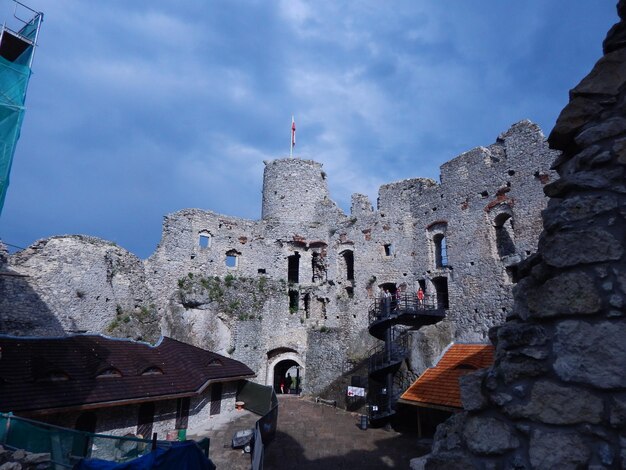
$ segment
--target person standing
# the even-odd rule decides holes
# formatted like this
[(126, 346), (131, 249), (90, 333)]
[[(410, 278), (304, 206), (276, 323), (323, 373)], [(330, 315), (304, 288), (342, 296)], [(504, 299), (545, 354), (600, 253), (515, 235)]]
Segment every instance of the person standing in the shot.
[(292, 378), (289, 372), (287, 375), (286, 381), (286, 385), (288, 388), (288, 393), (291, 393), (292, 382)]
[(424, 292), (421, 287), (419, 287), (417, 292), (418, 306), (421, 308), (423, 308), (424, 300)]

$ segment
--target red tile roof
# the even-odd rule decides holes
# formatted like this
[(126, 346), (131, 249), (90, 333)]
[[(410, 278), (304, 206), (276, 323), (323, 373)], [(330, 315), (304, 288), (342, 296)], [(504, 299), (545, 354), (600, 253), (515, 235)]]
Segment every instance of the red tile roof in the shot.
[[(0, 411), (24, 412), (93, 407), (195, 395), (201, 392), (209, 383), (254, 377), (254, 372), (241, 362), (165, 337), (156, 346), (128, 340), (115, 339), (97, 335), (77, 335), (59, 338), (28, 338), (0, 336), (1, 357), (0, 362)], [(108, 370), (116, 373), (104, 377), (102, 372)]]
[(406, 390), (400, 398), (405, 403), (424, 406), (432, 405), (457, 408), (462, 408), (460, 393), (459, 380), (461, 376), (479, 369), (491, 366), (494, 361), (494, 349), (492, 345), (476, 344), (453, 344), (445, 353), (434, 368), (429, 368)]

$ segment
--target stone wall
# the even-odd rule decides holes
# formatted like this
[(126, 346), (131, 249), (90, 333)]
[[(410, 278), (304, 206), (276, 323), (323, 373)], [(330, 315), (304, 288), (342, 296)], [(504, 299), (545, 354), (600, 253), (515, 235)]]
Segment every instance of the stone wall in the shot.
[(560, 177), (544, 188), (551, 201), (543, 214), (543, 227), (538, 252), (519, 267), (520, 280), (515, 289), (515, 304), (504, 325), (492, 330), (491, 337), (497, 349), (495, 366), (462, 380), (464, 412), (438, 428), (432, 455), (414, 463), (414, 468), (440, 469), (463, 468), (584, 468), (611, 469), (626, 468), (626, 319), (625, 315), (626, 281), (626, 260), (624, 250), (626, 235), (626, 188), (624, 184), (626, 151), (626, 1), (619, 1), (618, 11), (622, 21), (611, 29), (604, 44), (604, 55), (589, 74), (570, 93), (570, 102), (562, 112), (549, 138), (551, 146), (564, 152), (554, 165)]
[(295, 361), (305, 373), (303, 385), (305, 393), (319, 393), (346, 369), (366, 356), (376, 341), (367, 333), (368, 309), (383, 284), (412, 295), (422, 283), (428, 296), (447, 306), (447, 319), (441, 324), (412, 334), (413, 349), (408, 366), (413, 375), (423, 372), (451, 341), (487, 341), (487, 329), (502, 322), (511, 308), (516, 263), (534, 253), (540, 226), (540, 210), (546, 206), (542, 188), (554, 177), (549, 168), (557, 153), (548, 149), (539, 127), (523, 120), (498, 137), (494, 144), (465, 153), (441, 166), (441, 183), (417, 177), (381, 186), (376, 209), (365, 195), (354, 194), (350, 214), (344, 214), (330, 198), (322, 165), (310, 160), (280, 159), (265, 163), (262, 219), (251, 221), (198, 209), (187, 209), (165, 216), (161, 241), (153, 254), (144, 262), (111, 243), (86, 236), (62, 236), (44, 240), (10, 257), (5, 270), (22, 277), (0, 276), (0, 291), (7, 295), (0, 303), (1, 332), (16, 334), (60, 334), (67, 331), (95, 332), (151, 340), (161, 333), (241, 360), (257, 372), (257, 382), (270, 383), (277, 357)]

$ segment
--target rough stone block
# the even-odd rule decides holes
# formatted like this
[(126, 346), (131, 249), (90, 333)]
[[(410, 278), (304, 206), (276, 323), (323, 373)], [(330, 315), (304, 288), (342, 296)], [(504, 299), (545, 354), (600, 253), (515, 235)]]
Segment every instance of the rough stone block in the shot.
[(532, 468), (538, 470), (551, 470), (557, 468), (584, 468), (590, 457), (591, 453), (584, 440), (581, 436), (573, 432), (559, 431), (544, 431), (538, 429), (532, 432), (529, 447), (529, 455)]
[(527, 303), (531, 317), (550, 317), (558, 315), (584, 315), (593, 314), (599, 311), (602, 305), (602, 299), (595, 287), (593, 279), (583, 272), (567, 272), (548, 280), (533, 292), (528, 293)]
[(609, 211), (617, 208), (619, 203), (616, 197), (605, 194), (585, 194), (567, 198), (557, 205), (552, 205), (543, 211), (544, 226), (547, 230), (552, 231), (567, 224), (592, 217)]
[(517, 447), (519, 444), (519, 441), (510, 425), (503, 421), (490, 417), (472, 416), (467, 419), (464, 429), (463, 435), (467, 444), (469, 449), (474, 453), (484, 455), (499, 455)]
[(539, 325), (531, 325), (523, 323), (508, 322), (498, 328), (498, 344), (504, 349), (511, 349), (523, 346), (543, 346), (548, 339), (545, 328)]
[(611, 426), (618, 428), (622, 428), (626, 426), (626, 393), (616, 394), (612, 397), (609, 407), (610, 411), (609, 420)]
[(575, 142), (582, 147), (586, 147), (600, 141), (626, 132), (626, 119), (621, 117), (617, 117), (608, 119), (592, 127), (587, 128), (575, 137)]
[(564, 231), (545, 237), (540, 242), (542, 252), (545, 262), (552, 266), (560, 268), (584, 264), (616, 260), (620, 259), (623, 253), (623, 248), (613, 235), (603, 229), (591, 228), (587, 230)]
[[(549, 136), (549, 142), (553, 148), (563, 149), (566, 145), (582, 127), (595, 117), (600, 114), (603, 109), (597, 100), (591, 99), (581, 96), (577, 96), (571, 100), (565, 108), (561, 112), (554, 127)], [(561, 154), (554, 163), (552, 168), (556, 169), (568, 158), (567, 154)]]
[(481, 370), (474, 373), (468, 374), (460, 377), (459, 381), (461, 394), (461, 400), (463, 404), (463, 408), (468, 411), (474, 411), (482, 409), (487, 406), (488, 402), (486, 397), (482, 392), (482, 382), (487, 373), (487, 370)]
[(528, 402), (524, 404), (516, 403), (505, 405), (504, 409), (507, 414), (514, 418), (525, 418), (549, 424), (600, 423), (603, 415), (604, 405), (601, 398), (581, 388), (570, 386), (562, 386), (553, 382), (541, 380), (535, 383), (532, 388)]
[(571, 92), (571, 97), (595, 95), (604, 95), (615, 96), (619, 93), (619, 89), (626, 80), (626, 50), (622, 49), (606, 55), (597, 62), (593, 69)]
[(507, 352), (505, 357), (500, 363), (500, 371), (505, 382), (506, 383), (510, 383), (522, 378), (539, 376), (549, 371), (549, 366), (544, 360), (536, 360), (529, 357), (516, 351), (517, 352)]
[(622, 321), (603, 321), (595, 324), (582, 321), (567, 320), (557, 324), (556, 329), (553, 349), (556, 357), (553, 367), (558, 376), (563, 380), (569, 382), (580, 382), (587, 383), (602, 389), (621, 388), (626, 387), (626, 376), (624, 369), (626, 362), (626, 330)]

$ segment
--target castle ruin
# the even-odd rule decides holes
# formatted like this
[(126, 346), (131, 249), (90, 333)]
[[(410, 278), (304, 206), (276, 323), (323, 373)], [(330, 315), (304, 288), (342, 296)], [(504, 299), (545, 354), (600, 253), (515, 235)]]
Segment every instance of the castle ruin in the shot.
[(316, 394), (367, 356), (376, 342), (368, 333), (368, 310), (381, 288), (413, 296), (420, 285), (428, 297), (447, 313), (443, 322), (410, 333), (410, 352), (405, 369), (412, 378), (431, 365), (451, 342), (486, 342), (489, 328), (503, 322), (512, 307), (512, 289), (517, 277), (516, 264), (534, 254), (541, 227), (540, 211), (547, 205), (543, 187), (554, 178), (549, 166), (558, 154), (548, 148), (540, 128), (524, 120), (498, 136), (495, 143), (466, 152), (441, 166), (441, 183), (425, 178), (413, 178), (382, 185), (375, 210), (366, 195), (353, 194), (350, 214), (345, 214), (331, 199), (323, 166), (315, 161), (293, 158), (265, 161), (261, 220), (252, 221), (198, 209), (185, 209), (164, 217), (162, 238), (155, 252), (143, 261), (113, 243), (87, 236), (58, 236), (38, 241), (28, 248), (6, 258), (0, 282), (0, 332), (15, 335), (63, 335), (69, 332), (97, 333), (153, 341), (163, 334), (243, 361), (256, 372), (259, 384), (275, 384), (275, 373), (296, 365), (304, 393)]

